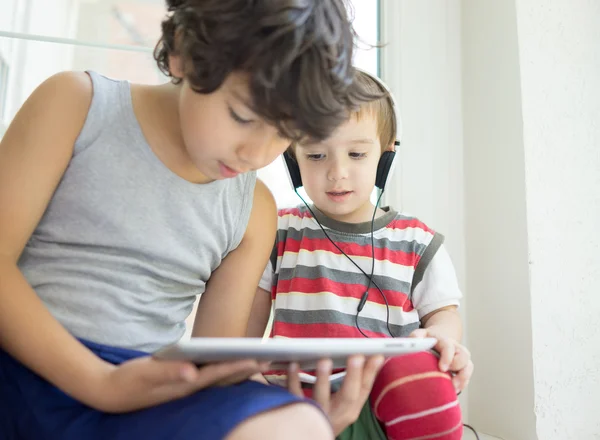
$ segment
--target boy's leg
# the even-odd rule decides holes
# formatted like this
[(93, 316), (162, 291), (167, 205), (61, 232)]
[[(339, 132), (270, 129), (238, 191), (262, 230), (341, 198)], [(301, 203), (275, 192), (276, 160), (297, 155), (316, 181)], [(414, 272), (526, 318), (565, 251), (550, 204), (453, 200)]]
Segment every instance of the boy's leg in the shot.
[(374, 414), (381, 423), (388, 437), (398, 440), (404, 440), (431, 436), (438, 440), (461, 440), (463, 431), (461, 410), (459, 405), (456, 392), (452, 384), (450, 374), (441, 372), (438, 367), (439, 359), (429, 351), (387, 359), (375, 382), (370, 398), (371, 406)]
[(322, 412), (314, 406), (306, 403), (299, 403), (290, 405), (257, 415), (243, 422), (228, 435), (227, 440), (252, 440), (256, 439), (267, 440), (276, 439), (297, 440), (333, 440), (334, 436), (331, 426)]
[[(121, 414), (106, 414), (82, 405), (22, 365), (0, 349), (0, 386), (4, 403), (10, 402), (10, 406), (0, 405), (4, 415), (0, 419), (0, 437), (4, 440), (27, 438), (72, 440), (85, 438), (89, 440), (103, 439), (124, 440), (139, 438), (150, 440), (196, 440), (201, 439), (220, 440), (226, 438), (233, 440), (256, 438), (268, 440), (282, 437), (281, 430), (285, 428), (289, 430), (283, 438), (333, 439), (333, 433), (324, 414), (316, 407), (278, 387), (268, 386), (249, 380), (233, 386), (207, 388), (187, 397), (143, 410)], [(126, 350), (88, 344), (100, 357), (116, 363), (141, 355)], [(261, 429), (261, 436), (256, 435), (257, 429)]]

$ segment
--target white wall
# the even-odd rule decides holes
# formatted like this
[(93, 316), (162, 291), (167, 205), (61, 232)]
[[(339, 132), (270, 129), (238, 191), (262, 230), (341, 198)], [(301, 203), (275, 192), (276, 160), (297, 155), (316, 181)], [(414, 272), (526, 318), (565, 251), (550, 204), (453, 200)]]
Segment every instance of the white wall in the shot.
[(462, 7), (464, 131), (467, 263), (467, 289), (470, 294), (468, 320), (471, 337), (469, 341), (476, 368), (469, 395), (471, 421), (480, 429), (508, 440), (536, 440), (533, 392), (533, 372), (531, 332), (531, 310), (529, 286), (523, 138), (521, 110), (520, 71), (515, 6), (514, 1), (480, 0), (463, 0)]
[[(463, 191), (463, 154), (461, 69), (460, 0), (383, 0), (381, 15), (382, 43), (387, 44), (382, 50), (382, 77), (390, 87), (399, 105), (404, 128), (399, 160), (393, 179), (386, 190), (385, 203), (415, 215), (446, 236), (446, 245), (452, 258), (464, 296), (461, 311), (464, 317), (471, 300), (469, 292), (465, 287), (465, 249)], [(460, 396), (463, 413), (467, 420), (469, 391)]]
[(529, 239), (535, 392), (538, 437), (544, 440), (588, 440), (600, 438), (600, 322), (600, 136), (600, 1), (517, 0), (518, 23), (523, 107), (528, 233)]

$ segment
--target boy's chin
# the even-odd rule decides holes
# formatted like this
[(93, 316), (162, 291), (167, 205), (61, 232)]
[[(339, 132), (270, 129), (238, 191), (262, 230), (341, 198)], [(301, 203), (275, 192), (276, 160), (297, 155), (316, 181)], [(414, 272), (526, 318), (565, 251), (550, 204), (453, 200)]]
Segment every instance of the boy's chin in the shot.
[(366, 221), (370, 221), (371, 218), (367, 214), (365, 210), (361, 209), (362, 205), (358, 207), (354, 206), (329, 206), (321, 208), (317, 205), (315, 205), (319, 210), (332, 219), (344, 222), (361, 223)]

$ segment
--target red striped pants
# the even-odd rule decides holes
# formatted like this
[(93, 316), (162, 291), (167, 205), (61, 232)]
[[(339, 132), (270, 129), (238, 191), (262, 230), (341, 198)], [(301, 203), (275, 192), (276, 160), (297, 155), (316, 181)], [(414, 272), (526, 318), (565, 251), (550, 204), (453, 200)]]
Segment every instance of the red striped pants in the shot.
[(439, 359), (429, 351), (387, 359), (377, 377), (370, 397), (370, 402), (374, 415), (378, 419), (390, 440), (461, 440), (463, 431), (461, 411), (450, 374), (441, 372), (438, 367)]

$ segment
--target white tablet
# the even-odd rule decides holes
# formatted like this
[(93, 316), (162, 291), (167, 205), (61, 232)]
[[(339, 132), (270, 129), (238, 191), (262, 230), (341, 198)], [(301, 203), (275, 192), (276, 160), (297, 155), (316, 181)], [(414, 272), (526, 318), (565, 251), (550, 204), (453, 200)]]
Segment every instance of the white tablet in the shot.
[(246, 359), (254, 359), (273, 362), (271, 368), (276, 369), (280, 368), (286, 369), (289, 362), (298, 362), (302, 370), (309, 370), (314, 369), (317, 361), (323, 358), (329, 358), (333, 360), (334, 368), (344, 368), (348, 356), (356, 354), (393, 356), (429, 350), (437, 343), (436, 339), (432, 338), (279, 338), (272, 339), (252, 338), (193, 338), (166, 347), (155, 353), (154, 357), (161, 359), (190, 361), (199, 365), (223, 361)]

